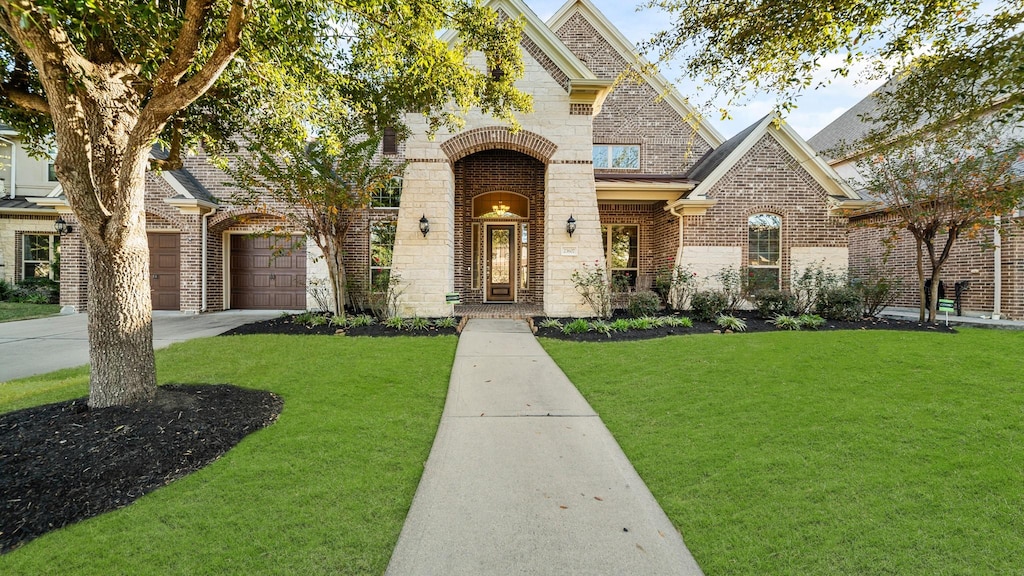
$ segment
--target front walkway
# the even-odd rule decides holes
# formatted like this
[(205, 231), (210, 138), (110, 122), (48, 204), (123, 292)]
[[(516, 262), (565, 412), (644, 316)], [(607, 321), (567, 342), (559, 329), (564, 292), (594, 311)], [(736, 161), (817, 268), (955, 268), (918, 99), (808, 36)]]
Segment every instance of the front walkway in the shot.
[(522, 320), (471, 320), (460, 337), (444, 413), (423, 476), (387, 572), (387, 576), (584, 575), (640, 574), (647, 575), (697, 575), (702, 574), (680, 537), (594, 411), (545, 352)]

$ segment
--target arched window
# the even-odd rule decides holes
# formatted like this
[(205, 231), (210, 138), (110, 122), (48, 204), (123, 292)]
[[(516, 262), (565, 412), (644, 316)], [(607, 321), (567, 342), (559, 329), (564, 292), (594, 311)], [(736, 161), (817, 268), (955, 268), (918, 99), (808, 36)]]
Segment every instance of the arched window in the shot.
[(781, 217), (777, 215), (768, 213), (752, 214), (748, 220), (748, 287), (752, 290), (767, 288), (779, 289), (780, 285), (781, 253)]

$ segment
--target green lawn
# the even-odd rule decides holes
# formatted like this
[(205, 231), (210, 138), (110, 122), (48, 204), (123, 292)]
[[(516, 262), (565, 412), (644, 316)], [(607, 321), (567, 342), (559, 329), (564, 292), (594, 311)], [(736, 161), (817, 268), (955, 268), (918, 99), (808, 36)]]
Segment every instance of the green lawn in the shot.
[(32, 304), (8, 302), (0, 302), (0, 322), (29, 319), (53, 315), (59, 313), (61, 306), (54, 304)]
[[(454, 337), (374, 339), (327, 337), (247, 336), (195, 340), (156, 352), (161, 383), (226, 383), (271, 390), (285, 398), (284, 410), (277, 423), (250, 436), (221, 459), (202, 470), (146, 496), (130, 506), (46, 535), (0, 558), (0, 573), (7, 574), (383, 574), (417, 487), (440, 418), (457, 341)], [(85, 395), (88, 375), (82, 370), (66, 370), (50, 375), (17, 381), (0, 387), (0, 411)]]
[(966, 329), (958, 334), (877, 332), (778, 333), (690, 336), (626, 343), (580, 343), (546, 340), (542, 343), (603, 418), (708, 575), (859, 575), (1022, 574), (1024, 553), (1024, 332)]

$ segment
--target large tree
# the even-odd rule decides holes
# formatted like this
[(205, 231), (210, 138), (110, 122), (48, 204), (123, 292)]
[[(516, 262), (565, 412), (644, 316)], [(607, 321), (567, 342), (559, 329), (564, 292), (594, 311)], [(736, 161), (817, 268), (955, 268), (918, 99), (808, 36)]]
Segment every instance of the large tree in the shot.
[(1024, 3), (1020, 0), (996, 0), (983, 3), (973, 0), (820, 0), (720, 2), (716, 0), (644, 0), (643, 8), (664, 10), (671, 24), (642, 46), (656, 61), (677, 63), (684, 73), (711, 86), (714, 97), (724, 96), (731, 105), (757, 91), (775, 94), (777, 107), (784, 111), (793, 108), (805, 91), (830, 81), (823, 71), (842, 77), (865, 65), (867, 73), (878, 79), (894, 78), (898, 81), (880, 95), (886, 110), (875, 117), (877, 142), (914, 128), (936, 128), (967, 116), (977, 117), (997, 107), (1016, 118), (1024, 117), (1024, 38), (1019, 31), (1024, 20)]
[[(898, 142), (863, 157), (858, 163), (865, 190), (878, 199), (884, 214), (879, 217), (861, 220), (866, 225), (890, 230), (889, 243), (898, 241), (901, 232), (909, 233), (915, 243), (920, 305), (920, 321), (925, 321), (925, 301), (931, 301), (927, 311), (929, 321), (935, 321), (940, 275), (958, 239), (965, 237), (972, 238), (998, 225), (1002, 216), (1008, 215), (1024, 202), (1024, 180), (1014, 167), (1024, 159), (1024, 143), (1003, 137), (998, 125), (976, 123), (960, 130), (926, 133), (913, 142)], [(926, 280), (930, 280), (930, 294), (925, 294)]]
[[(16, 128), (40, 149), (57, 144), (56, 170), (68, 202), (78, 219), (87, 250), (90, 357), (90, 407), (121, 405), (153, 398), (155, 380), (144, 207), (144, 179), (151, 145), (158, 139), (170, 144), (171, 155), (160, 167), (177, 167), (182, 150), (200, 143), (212, 151), (231, 146), (230, 135), (246, 129), (273, 139), (273, 134), (247, 122), (253, 110), (273, 115), (275, 130), (287, 125), (297, 131), (307, 109), (340, 101), (385, 125), (407, 110), (425, 110), (434, 125), (456, 122), (459, 110), (474, 104), (502, 118), (511, 119), (513, 109), (529, 107), (528, 101), (512, 84), (523, 73), (518, 47), (520, 26), (471, 0), (113, 0), (77, 2), (62, 0), (0, 0), (0, 120)], [(465, 55), (474, 49), (485, 52), (488, 63), (507, 72), (499, 78), (465, 66)], [(441, 43), (437, 30), (457, 29), (461, 40), (455, 47)]]

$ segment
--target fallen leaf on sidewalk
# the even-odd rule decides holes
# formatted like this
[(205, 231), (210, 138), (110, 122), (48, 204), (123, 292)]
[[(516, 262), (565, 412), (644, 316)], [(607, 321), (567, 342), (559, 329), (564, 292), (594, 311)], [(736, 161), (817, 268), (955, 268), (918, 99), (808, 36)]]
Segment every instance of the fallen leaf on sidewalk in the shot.
[(642, 552), (646, 553), (646, 551), (640, 544), (636, 544), (636, 548), (640, 550)]
[(559, 505), (560, 509), (568, 509), (568, 506), (563, 505)]
[(594, 499), (598, 501), (603, 501), (603, 499), (602, 498), (598, 496), (594, 496)]

